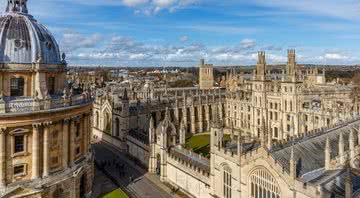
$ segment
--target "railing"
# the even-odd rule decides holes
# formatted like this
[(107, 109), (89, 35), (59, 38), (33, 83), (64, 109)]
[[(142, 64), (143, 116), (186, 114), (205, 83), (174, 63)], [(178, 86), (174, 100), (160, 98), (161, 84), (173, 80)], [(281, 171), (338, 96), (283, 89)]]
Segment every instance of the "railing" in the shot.
[(17, 98), (11, 97), (4, 97), (3, 100), (0, 100), (0, 114), (11, 113), (20, 113), (33, 112), (45, 110), (49, 110), (54, 109), (80, 105), (90, 103), (93, 101), (89, 94), (80, 94), (78, 95), (70, 96), (66, 96), (56, 95), (46, 99), (38, 99), (31, 97), (21, 97)]

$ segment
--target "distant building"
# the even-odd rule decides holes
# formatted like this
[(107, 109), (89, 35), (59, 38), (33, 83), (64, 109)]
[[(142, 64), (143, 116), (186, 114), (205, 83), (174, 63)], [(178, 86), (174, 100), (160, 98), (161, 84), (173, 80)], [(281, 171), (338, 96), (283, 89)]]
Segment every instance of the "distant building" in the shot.
[(199, 71), (199, 83), (200, 89), (204, 90), (205, 89), (212, 89), (214, 86), (214, 82), (213, 65), (211, 64), (205, 64), (205, 60), (203, 59), (200, 60)]

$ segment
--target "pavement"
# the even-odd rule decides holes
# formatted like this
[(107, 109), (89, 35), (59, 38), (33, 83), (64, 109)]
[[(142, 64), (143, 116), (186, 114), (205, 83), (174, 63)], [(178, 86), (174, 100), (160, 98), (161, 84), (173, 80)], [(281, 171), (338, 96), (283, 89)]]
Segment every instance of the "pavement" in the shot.
[(94, 182), (92, 194), (91, 193), (91, 198), (97, 198), (101, 195), (105, 193), (111, 192), (118, 188), (104, 173), (97, 168), (95, 168), (95, 173), (94, 177), (96, 181)]
[[(145, 170), (136, 165), (133, 161), (126, 157), (126, 155), (115, 147), (107, 143), (103, 142), (98, 142), (91, 145), (95, 152), (95, 160), (98, 165), (98, 168), (102, 169), (102, 172), (115, 184), (119, 187), (131, 197), (138, 198), (177, 198), (184, 197), (177, 194), (172, 193), (171, 189), (162, 183), (157, 175), (150, 174)], [(94, 186), (98, 186), (97, 183), (101, 181), (95, 176), (95, 182)], [(123, 168), (119, 168), (119, 166), (123, 165)], [(94, 187), (94, 193), (96, 190)]]

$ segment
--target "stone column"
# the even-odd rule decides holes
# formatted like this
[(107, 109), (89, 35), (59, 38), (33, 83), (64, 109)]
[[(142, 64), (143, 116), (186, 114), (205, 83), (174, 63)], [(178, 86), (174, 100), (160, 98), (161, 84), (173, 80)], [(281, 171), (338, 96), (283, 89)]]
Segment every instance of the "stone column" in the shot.
[(50, 125), (51, 124), (47, 123), (44, 128), (43, 145), (43, 177), (45, 177), (49, 176), (49, 171), (50, 167), (49, 160), (50, 156), (49, 145), (49, 141)]
[(206, 125), (206, 129), (205, 129), (208, 133), (210, 130), (210, 114), (209, 109), (210, 111), (209, 106), (209, 105), (208, 103), (205, 107), (205, 119), (207, 124)]
[(38, 179), (39, 177), (39, 136), (40, 124), (35, 124), (33, 125), (32, 142), (32, 177), (30, 178), (34, 179)]
[(85, 123), (86, 125), (85, 121), (86, 117), (85, 115), (81, 117), (79, 121), (80, 123), (80, 147), (82, 152), (85, 147), (85, 138), (86, 128)]
[(196, 126), (195, 111), (195, 106), (191, 106), (190, 108), (191, 122), (191, 133), (195, 134), (196, 132)]
[(84, 141), (83, 139), (84, 147), (84, 153), (87, 154), (88, 152), (88, 147), (89, 143), (88, 138), (90, 134), (88, 133), (90, 132), (89, 127), (89, 117), (90, 117), (89, 115), (85, 115), (83, 118), (84, 125), (83, 123), (84, 129), (83, 128), (84, 135), (83, 133)]
[(199, 120), (198, 127), (199, 125), (198, 132), (201, 133), (203, 132), (203, 120), (204, 122), (203, 118), (204, 120), (203, 109), (204, 108), (201, 104), (199, 107), (198, 105), (198, 114), (199, 118), (198, 118)]
[(3, 86), (3, 72), (1, 72), (0, 75), (0, 95), (1, 97), (4, 95), (3, 91), (4, 93)]
[(71, 166), (74, 164), (75, 156), (75, 148), (76, 150), (75, 144), (76, 128), (76, 122), (75, 118), (72, 118), (71, 121), (70, 126), (70, 130), (69, 134), (70, 138), (70, 157), (69, 162)]
[(3, 128), (1, 129), (0, 130), (0, 187), (5, 187), (6, 185), (6, 130), (7, 129)]
[(63, 130), (62, 147), (62, 162), (64, 169), (68, 168), (69, 164), (68, 165), (69, 159), (69, 124), (70, 120), (69, 119), (65, 119), (63, 122)]

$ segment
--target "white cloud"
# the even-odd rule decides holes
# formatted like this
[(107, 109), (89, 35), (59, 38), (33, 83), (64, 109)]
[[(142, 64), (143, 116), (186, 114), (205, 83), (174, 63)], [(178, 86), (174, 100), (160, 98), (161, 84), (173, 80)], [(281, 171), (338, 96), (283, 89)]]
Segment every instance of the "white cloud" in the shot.
[(68, 53), (69, 52), (75, 51), (81, 49), (93, 48), (97, 46), (98, 43), (102, 40), (102, 36), (100, 34), (84, 35), (75, 32), (71, 30), (67, 30), (62, 36), (59, 40), (60, 46), (63, 51)]
[[(283, 64), (287, 62), (286, 47), (274, 47), (270, 45), (257, 45), (256, 41), (248, 38), (240, 41), (235, 45), (208, 46), (200, 43), (194, 43), (184, 42), (178, 45), (158, 44), (147, 44), (129, 37), (117, 36), (110, 37), (100, 45), (94, 45), (94, 41), (98, 40), (96, 35), (85, 36), (69, 32), (64, 36), (68, 41), (68, 43), (74, 43), (67, 48), (71, 50), (68, 58), (69, 62), (77, 62), (97, 63), (102, 64), (130, 66), (134, 65), (141, 66), (163, 66), (167, 65), (186, 66), (194, 66), (200, 58), (205, 57), (207, 61), (217, 65), (252, 65), (257, 63), (257, 50), (264, 50), (264, 46), (270, 48), (266, 50), (266, 60), (268, 64)], [(317, 50), (299, 50), (297, 56), (297, 62), (302, 63), (327, 64), (357, 64), (360, 60), (355, 55), (332, 49), (328, 49), (320, 53), (324, 54), (317, 54)]]
[(327, 53), (323, 56), (320, 56), (320, 59), (333, 60), (344, 60), (349, 58), (350, 57), (337, 53)]
[(256, 46), (256, 42), (254, 40), (250, 39), (245, 39), (241, 41), (240, 44), (242, 47), (243, 48), (247, 49), (254, 48)]
[(296, 0), (254, 0), (257, 4), (269, 7), (275, 7), (290, 11), (298, 11), (313, 15), (331, 16), (332, 17), (347, 19), (358, 19), (360, 16), (360, 2), (357, 0), (300, 0), (302, 1)]
[(189, 39), (187, 36), (183, 36), (178, 39), (182, 42), (186, 42), (190, 40)]
[(122, 3), (126, 6), (130, 7), (134, 7), (146, 4), (147, 2), (148, 4), (148, 0), (122, 0)]
[(163, 10), (167, 10), (170, 12), (175, 12), (176, 10), (184, 8), (190, 5), (192, 5), (200, 1), (201, 0), (122, 0), (123, 5), (130, 7), (135, 8), (135, 14), (153, 15), (158, 13)]

